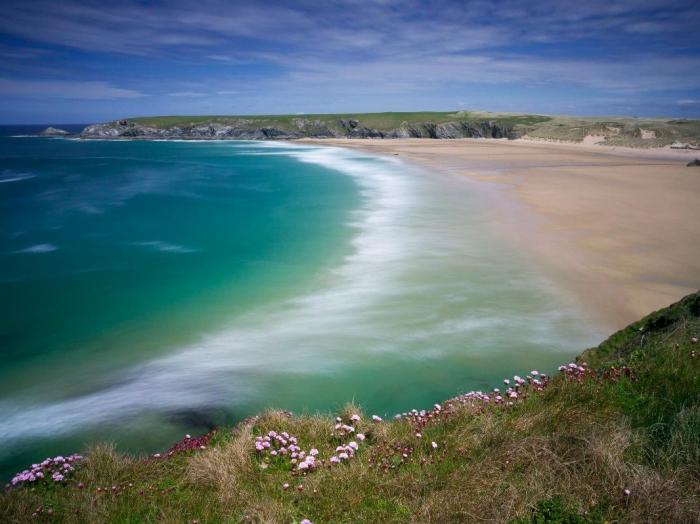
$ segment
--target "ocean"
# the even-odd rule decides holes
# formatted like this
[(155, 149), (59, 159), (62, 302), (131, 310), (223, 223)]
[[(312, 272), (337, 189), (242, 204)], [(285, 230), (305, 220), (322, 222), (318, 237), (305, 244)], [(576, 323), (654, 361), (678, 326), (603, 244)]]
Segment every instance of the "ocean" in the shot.
[(35, 129), (0, 127), (0, 291), (2, 298), (0, 330), (0, 473), (5, 477), (46, 456), (80, 451), (89, 442), (110, 441), (125, 451), (149, 453), (163, 450), (186, 433), (199, 434), (273, 407), (298, 412), (332, 411), (352, 400), (381, 417), (432, 404), (467, 391), (497, 387), (506, 376), (536, 368), (545, 373), (601, 339), (602, 331), (588, 320), (577, 303), (492, 225), (487, 202), (471, 184), (454, 176), (427, 173), (396, 159), (335, 148), (276, 142), (155, 141), (103, 141), (28, 137)]

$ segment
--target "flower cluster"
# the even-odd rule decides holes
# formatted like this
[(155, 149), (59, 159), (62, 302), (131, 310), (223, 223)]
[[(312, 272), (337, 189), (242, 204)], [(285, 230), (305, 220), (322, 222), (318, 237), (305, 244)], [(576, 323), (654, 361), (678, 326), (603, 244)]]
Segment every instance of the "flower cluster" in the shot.
[(601, 378), (611, 380), (617, 380), (621, 378), (627, 378), (635, 381), (636, 377), (632, 370), (626, 366), (618, 367), (614, 366), (607, 369), (603, 370), (601, 374)]
[[(344, 436), (354, 434), (355, 430), (354, 426), (350, 425), (344, 423), (341, 417), (336, 417), (336, 423), (334, 427), (336, 437), (337, 436)], [(360, 422), (360, 415), (355, 414), (350, 417), (350, 423)]]
[(50, 479), (56, 482), (62, 482), (73, 471), (75, 463), (83, 458), (82, 455), (74, 454), (67, 457), (59, 456), (52, 458), (48, 458), (39, 464), (32, 464), (31, 468), (23, 471), (16, 474), (11, 481), (12, 486), (20, 484), (40, 481), (43, 479)]
[(532, 370), (525, 378), (515, 375), (512, 379), (508, 378), (502, 380), (507, 389), (503, 392), (498, 388), (494, 388), (491, 392), (487, 393), (480, 391), (472, 391), (454, 398), (451, 402), (455, 401), (464, 404), (474, 404), (475, 401), (480, 403), (513, 406), (516, 401), (522, 399), (527, 398), (529, 391), (541, 392), (550, 384), (550, 379), (547, 375), (536, 370)]
[(288, 457), (293, 470), (297, 472), (305, 472), (313, 469), (317, 466), (316, 459), (319, 453), (317, 449), (313, 448), (306, 452), (298, 446), (298, 439), (294, 436), (285, 431), (279, 433), (273, 430), (268, 432), (266, 436), (257, 436), (255, 442), (255, 448), (256, 452), (262, 455), (266, 454), (270, 457)]
[(177, 453), (182, 453), (191, 450), (202, 449), (200, 450), (206, 449), (206, 447), (215, 432), (213, 431), (199, 437), (193, 437), (187, 433), (181, 441), (175, 443), (167, 452), (167, 456), (171, 456)]
[(579, 364), (574, 363), (576, 362), (572, 362), (567, 365), (563, 365), (559, 366), (558, 370), (566, 375), (567, 380), (574, 380), (580, 382), (584, 380), (586, 376), (592, 373), (592, 372), (588, 367), (586, 362)]
[(424, 427), (429, 423), (436, 419), (443, 414), (442, 406), (436, 403), (431, 411), (413, 409), (410, 411), (395, 415), (395, 420), (405, 420), (412, 424), (414, 428), (415, 436), (418, 438), (422, 438), (422, 432)]
[[(312, 447), (308, 452), (303, 450), (298, 444), (298, 438), (285, 431), (279, 432), (272, 430), (263, 436), (257, 436), (255, 440), (255, 451), (260, 455), (269, 458), (288, 460), (293, 476), (304, 475), (318, 467), (323, 466), (326, 462), (319, 459), (319, 450)], [(333, 455), (327, 461), (328, 465), (332, 466), (340, 464), (353, 458), (358, 450), (361, 442), (365, 441), (366, 435), (362, 433), (355, 434), (355, 427), (344, 422), (342, 418), (337, 417), (335, 427), (335, 431), (332, 435), (338, 439), (350, 435), (354, 435), (354, 440), (337, 446)], [(349, 422), (355, 423), (361, 420), (360, 415), (351, 415)], [(283, 489), (288, 489), (290, 485), (284, 484)], [(267, 463), (260, 466), (267, 467)]]

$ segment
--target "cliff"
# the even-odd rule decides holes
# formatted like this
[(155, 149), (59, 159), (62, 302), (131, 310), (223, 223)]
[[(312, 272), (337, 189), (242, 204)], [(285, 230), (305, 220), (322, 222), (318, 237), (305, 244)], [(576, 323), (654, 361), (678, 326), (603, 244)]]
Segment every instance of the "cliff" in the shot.
[(406, 411), (387, 421), (365, 414), (352, 404), (332, 415), (299, 415), (274, 410), (196, 438), (187, 435), (169, 449), (149, 456), (136, 457), (118, 453), (111, 445), (92, 446), (84, 456), (55, 457), (33, 465), (0, 495), (0, 522), (248, 522), (313, 523), (350, 522), (509, 522), (513, 523), (700, 522), (700, 294), (696, 293), (627, 327), (549, 376), (536, 369), (504, 380), (496, 389), (466, 393), (427, 408)]
[(502, 138), (513, 139), (523, 137), (545, 140), (578, 142), (588, 139), (610, 146), (659, 147), (675, 144), (691, 148), (700, 145), (700, 120), (647, 119), (623, 117), (578, 117), (463, 111), (453, 112), (430, 112), (294, 115), (227, 116), (175, 116), (131, 118), (87, 126), (80, 135), (84, 138), (113, 139), (236, 139), (249, 140), (319, 138), (419, 138), (442, 139), (469, 138)]
[(441, 123), (425, 122), (404, 122), (396, 128), (386, 129), (365, 126), (358, 119), (338, 119), (331, 123), (319, 119), (295, 118), (289, 123), (284, 122), (262, 122), (258, 119), (234, 118), (223, 122), (215, 121), (159, 127), (130, 120), (123, 120), (102, 124), (89, 125), (80, 135), (85, 138), (200, 139), (232, 139), (253, 140), (276, 139), (321, 138), (470, 138), (517, 138), (517, 132), (510, 125), (497, 121), (458, 121)]

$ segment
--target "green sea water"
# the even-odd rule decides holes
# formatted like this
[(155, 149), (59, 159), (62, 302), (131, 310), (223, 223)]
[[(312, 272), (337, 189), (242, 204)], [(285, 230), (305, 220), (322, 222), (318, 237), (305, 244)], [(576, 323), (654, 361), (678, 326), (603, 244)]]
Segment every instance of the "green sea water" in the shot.
[(115, 441), (121, 449), (142, 452), (162, 450), (185, 433), (198, 433), (275, 406), (297, 412), (330, 411), (351, 400), (382, 416), (425, 406), (462, 392), (496, 386), (504, 377), (534, 368), (549, 370), (600, 338), (602, 333), (585, 318), (577, 304), (490, 226), (487, 206), (473, 186), (457, 178), (425, 173), (396, 160), (343, 150), (281, 143), (92, 141), (1, 136), (0, 141), (0, 290), (3, 296), (0, 323), (0, 468), (4, 476), (47, 455), (80, 451), (87, 441)]

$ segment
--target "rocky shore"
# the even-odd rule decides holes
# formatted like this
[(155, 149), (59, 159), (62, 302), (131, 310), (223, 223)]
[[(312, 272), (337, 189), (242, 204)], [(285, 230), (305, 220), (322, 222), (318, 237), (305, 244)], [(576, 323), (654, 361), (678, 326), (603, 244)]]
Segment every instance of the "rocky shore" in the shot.
[(319, 119), (297, 118), (291, 120), (288, 125), (264, 125), (260, 120), (240, 118), (224, 123), (214, 121), (162, 127), (146, 125), (130, 120), (120, 120), (112, 122), (87, 126), (80, 135), (85, 138), (117, 139), (121, 138), (164, 139), (239, 139), (248, 140), (316, 138), (424, 138), (443, 139), (466, 138), (517, 138), (519, 135), (512, 126), (495, 121), (473, 121), (461, 120), (437, 124), (430, 122), (412, 123), (404, 122), (398, 127), (387, 130), (383, 130), (363, 125), (358, 119), (339, 119), (331, 123)]

